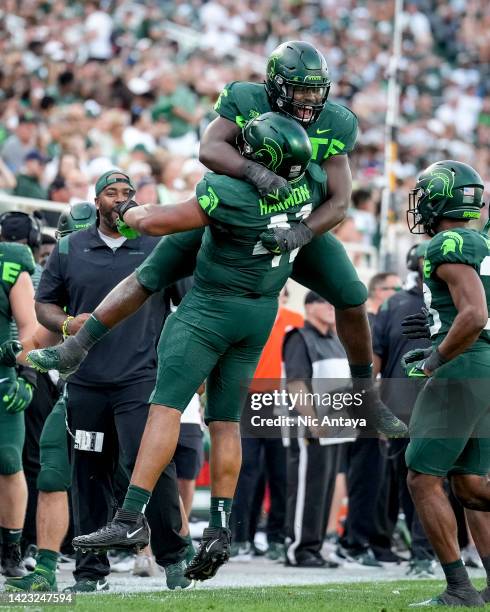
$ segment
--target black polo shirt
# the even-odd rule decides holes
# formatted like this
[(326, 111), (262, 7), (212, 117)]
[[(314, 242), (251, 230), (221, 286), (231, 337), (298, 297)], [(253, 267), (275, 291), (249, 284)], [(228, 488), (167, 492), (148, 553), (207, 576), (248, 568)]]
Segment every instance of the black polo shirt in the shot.
[[(373, 343), (373, 352), (381, 358), (382, 396), (385, 402), (394, 409), (403, 401), (408, 408), (412, 407), (419, 390), (418, 382), (406, 379), (405, 372), (401, 369), (400, 361), (403, 354), (415, 348), (424, 348), (430, 346), (430, 341), (425, 339), (411, 340), (402, 335), (401, 323), (407, 315), (419, 312), (424, 305), (422, 290), (416, 286), (410, 289), (397, 292), (384, 303), (378, 312), (372, 329)], [(391, 383), (388, 379), (394, 379)]]
[[(137, 266), (148, 256), (159, 241), (158, 237), (142, 236), (134, 240), (127, 240), (114, 251), (101, 239), (95, 225), (86, 230), (76, 232), (63, 238), (56, 246), (46, 264), (36, 294), (36, 301), (42, 303), (53, 303), (66, 308), (66, 313), (75, 316), (82, 313), (91, 313), (111, 290), (122, 280), (132, 273)], [(110, 384), (124, 384), (146, 380), (154, 380), (156, 376), (156, 345), (165, 315), (165, 305), (160, 292), (148, 299), (136, 313), (120, 324), (93, 347), (77, 372), (69, 377), (69, 382), (83, 385), (104, 386)]]

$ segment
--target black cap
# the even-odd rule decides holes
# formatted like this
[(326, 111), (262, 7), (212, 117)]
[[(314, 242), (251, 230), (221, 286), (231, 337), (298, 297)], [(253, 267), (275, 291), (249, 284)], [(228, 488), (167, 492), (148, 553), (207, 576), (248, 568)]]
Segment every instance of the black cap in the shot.
[(327, 301), (318, 294), (316, 292), (310, 291), (306, 294), (304, 301), (305, 305), (316, 302), (326, 303)]

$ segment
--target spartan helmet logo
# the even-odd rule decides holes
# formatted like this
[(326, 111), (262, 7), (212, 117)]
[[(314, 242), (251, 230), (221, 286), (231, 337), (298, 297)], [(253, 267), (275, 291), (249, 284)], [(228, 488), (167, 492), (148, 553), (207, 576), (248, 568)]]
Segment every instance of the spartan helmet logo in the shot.
[(441, 197), (446, 197), (453, 198), (453, 189), (455, 180), (454, 176), (454, 172), (445, 168), (441, 168), (431, 172), (429, 176), (433, 177), (429, 182), (425, 191), (428, 195), (430, 200), (438, 196)]
[(256, 157), (260, 158), (262, 162), (266, 167), (274, 172), (276, 172), (279, 167), (282, 163), (284, 155), (280, 146), (273, 138), (265, 137), (263, 141), (263, 147), (256, 152)]

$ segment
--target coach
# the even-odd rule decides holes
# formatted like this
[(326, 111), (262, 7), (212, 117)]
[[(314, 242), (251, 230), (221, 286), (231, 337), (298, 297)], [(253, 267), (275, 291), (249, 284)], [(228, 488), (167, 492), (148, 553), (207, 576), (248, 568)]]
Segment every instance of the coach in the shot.
[[(73, 480), (72, 493), (75, 534), (92, 532), (102, 526), (111, 518), (114, 506), (113, 475), (119, 461), (131, 474), (147, 418), (149, 396), (154, 387), (156, 372), (156, 340), (159, 336), (165, 314), (161, 294), (154, 294), (139, 311), (109, 334), (95, 347), (77, 372), (68, 377), (68, 411), (70, 428), (75, 437), (72, 461)], [(130, 274), (152, 251), (159, 239), (145, 236), (129, 240), (119, 234), (116, 227), (114, 208), (134, 195), (131, 178), (115, 169), (99, 177), (95, 187), (98, 218), (96, 225), (63, 238), (55, 248), (46, 265), (36, 295), (36, 311), (39, 322), (50, 330), (68, 335), (74, 334), (96, 306), (119, 282)], [(152, 547), (158, 563), (165, 566), (184, 557), (186, 542), (180, 535), (181, 517), (174, 464), (170, 464), (159, 480), (147, 512), (152, 531)], [(105, 578), (110, 571), (107, 555), (78, 554), (74, 574), (76, 581), (72, 591), (106, 590), (109, 586)]]

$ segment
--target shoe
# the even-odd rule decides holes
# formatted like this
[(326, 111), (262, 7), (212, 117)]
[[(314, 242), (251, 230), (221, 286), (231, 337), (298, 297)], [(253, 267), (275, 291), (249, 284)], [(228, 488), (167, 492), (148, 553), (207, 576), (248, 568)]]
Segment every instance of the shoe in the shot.
[(38, 568), (21, 578), (9, 578), (5, 583), (5, 591), (18, 591), (31, 592), (35, 591), (40, 592), (54, 592), (58, 591), (55, 574), (42, 568)]
[(73, 586), (67, 587), (62, 591), (65, 593), (72, 593), (91, 592), (108, 591), (110, 587), (108, 582), (105, 578), (96, 580), (92, 579), (85, 578), (77, 581)]
[(250, 542), (235, 542), (231, 545), (230, 552), (230, 562), (248, 562), (252, 560), (252, 548)]
[(428, 559), (412, 559), (409, 563), (409, 567), (405, 575), (417, 578), (435, 578), (435, 561)]
[(34, 571), (37, 563), (36, 558), (38, 547), (34, 544), (29, 544), (26, 549), (24, 553), (24, 564), (26, 569), (31, 572)]
[(477, 607), (481, 607), (485, 606), (485, 602), (479, 592), (476, 589), (472, 588), (458, 594), (454, 594), (450, 593), (446, 590), (440, 595), (425, 601), (409, 604), (409, 608), (421, 607), (440, 606)]
[(204, 531), (200, 546), (198, 551), (185, 571), (185, 576), (190, 579), (195, 580), (206, 580), (214, 577), (219, 567), (225, 563), (230, 558), (231, 538), (231, 533), (229, 529), (221, 527), (207, 527)]
[(181, 561), (165, 566), (166, 580), (167, 587), (171, 590), (180, 590), (192, 588), (195, 584), (193, 579), (189, 579), (185, 574), (187, 567), (185, 560), (181, 560)]
[(339, 567), (339, 564), (330, 560), (326, 560), (321, 554), (308, 551), (301, 551), (296, 557), (295, 562), (291, 562), (290, 557), (287, 557), (285, 565), (303, 568), (315, 568), (324, 567), (333, 569)]
[(128, 572), (133, 570), (135, 566), (135, 560), (136, 556), (130, 552), (126, 551), (121, 551), (114, 559), (111, 563), (111, 571), (115, 572), (120, 573)]
[(105, 551), (112, 548), (127, 549), (137, 551), (148, 545), (150, 537), (150, 530), (145, 516), (141, 513), (122, 509), (118, 510), (112, 521), (105, 526), (93, 533), (79, 536), (74, 538), (72, 544), (74, 548), (84, 551)]
[(134, 562), (134, 567), (132, 573), (134, 576), (145, 577), (155, 577), (159, 575), (159, 570), (155, 561), (153, 555), (136, 555)]
[(483, 564), (479, 555), (476, 549), (475, 545), (467, 545), (462, 551), (462, 559), (466, 567), (469, 567), (481, 569), (483, 568)]
[(399, 564), (405, 559), (403, 559), (392, 551), (392, 550), (384, 548), (377, 548), (373, 551), (374, 553), (375, 559), (381, 563)]
[(20, 545), (19, 543), (4, 543), (2, 547), (1, 562), (3, 575), (10, 578), (20, 578), (26, 575), (27, 573), (21, 554)]
[(351, 551), (340, 545), (337, 548), (336, 555), (341, 559), (345, 559), (346, 561), (368, 567), (383, 567), (381, 563), (377, 560), (372, 550), (368, 548), (369, 549), (357, 552)]
[[(42, 372), (47, 372), (50, 370), (56, 370), (65, 377), (70, 375), (77, 371), (88, 352), (81, 347), (73, 336), (70, 339), (70, 346), (74, 351), (68, 352), (66, 342), (58, 346), (30, 351), (26, 357), (27, 362), (36, 370)], [(63, 347), (63, 352), (59, 352), (62, 345)]]
[(265, 554), (266, 558), (272, 561), (285, 561), (285, 548), (284, 544), (277, 542), (271, 542)]

